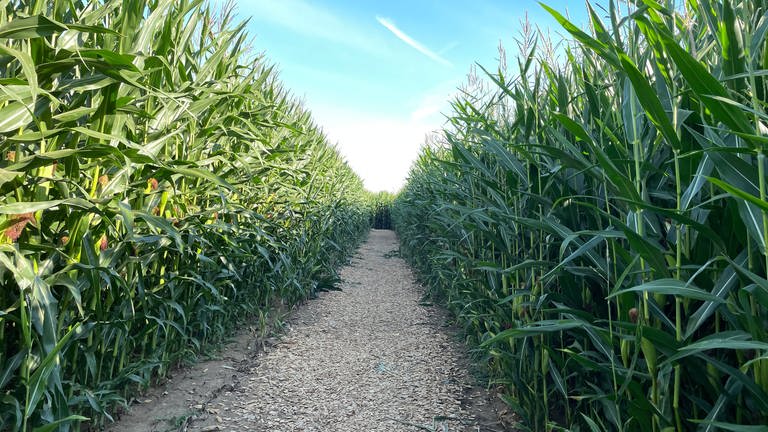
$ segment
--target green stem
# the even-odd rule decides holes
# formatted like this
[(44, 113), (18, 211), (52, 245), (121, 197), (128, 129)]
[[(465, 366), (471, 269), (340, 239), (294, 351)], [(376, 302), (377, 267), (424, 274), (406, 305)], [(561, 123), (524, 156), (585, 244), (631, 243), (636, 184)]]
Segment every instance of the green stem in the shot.
[[(758, 162), (759, 188), (760, 198), (762, 201), (766, 201), (765, 174), (765, 155), (762, 149), (760, 149), (757, 156)], [(768, 212), (762, 210), (762, 219), (763, 225), (762, 229), (763, 243), (763, 253), (765, 261), (764, 262), (765, 266), (764, 271), (768, 271)]]
[[(682, 423), (680, 411), (680, 405), (681, 369), (679, 364), (674, 367), (673, 409), (675, 416), (677, 431), (682, 432)], [(682, 227), (679, 222), (675, 222), (675, 234), (676, 252), (675, 275), (676, 279), (681, 280), (682, 254), (683, 243), (681, 237), (682, 231)], [(676, 190), (676, 211), (679, 215), (682, 212), (681, 201), (682, 194), (680, 173), (679, 150), (674, 150), (674, 162)], [(675, 295), (675, 321), (676, 339), (678, 342), (682, 341), (682, 322), (681, 299)]]

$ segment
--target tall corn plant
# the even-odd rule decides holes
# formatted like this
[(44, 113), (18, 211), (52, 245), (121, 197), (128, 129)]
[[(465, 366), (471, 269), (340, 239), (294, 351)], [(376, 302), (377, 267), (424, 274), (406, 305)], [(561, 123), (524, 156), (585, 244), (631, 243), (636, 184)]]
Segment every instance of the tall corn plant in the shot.
[(391, 208), (395, 195), (388, 192), (383, 191), (371, 195), (372, 200), (371, 205), (373, 214), (370, 225), (376, 229), (392, 229), (391, 212)]
[(85, 418), (100, 424), (131, 394), (166, 373), (168, 367), (215, 344), (240, 321), (253, 315), (267, 322), (273, 309), (300, 301), (334, 280), (336, 267), (367, 230), (370, 213), (362, 183), (327, 142), (308, 114), (282, 87), (270, 65), (250, 52), (244, 24), (234, 24), (228, 11), (217, 12), (200, 1), (95, 0), (62, 2), (7, 1), (0, 4), (0, 279), (0, 429), (14, 431), (76, 431)]
[(441, 145), (426, 149), (413, 167), (408, 183), (394, 204), (394, 219), (405, 253), (437, 295), (441, 295), (464, 322), (469, 338), (478, 344), (495, 382), (506, 389), (505, 399), (521, 416), (524, 426), (532, 430), (570, 429), (575, 430), (763, 430), (768, 420), (766, 238), (765, 122), (768, 6), (764, 1), (607, 1), (599, 9), (588, 3), (589, 29), (584, 31), (553, 9), (544, 6), (573, 38), (557, 54), (549, 41), (524, 33), (514, 80), (502, 68), (486, 74), (496, 92), (472, 93), (456, 100), (450, 126), (444, 133)]

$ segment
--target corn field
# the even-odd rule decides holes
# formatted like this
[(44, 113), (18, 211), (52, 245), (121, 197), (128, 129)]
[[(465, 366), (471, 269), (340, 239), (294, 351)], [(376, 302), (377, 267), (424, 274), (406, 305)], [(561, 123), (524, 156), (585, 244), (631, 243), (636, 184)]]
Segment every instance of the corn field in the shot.
[(80, 430), (87, 417), (92, 428), (108, 420), (116, 408), (182, 360), (216, 347), (236, 325), (248, 317), (266, 326), (285, 308), (337, 282), (336, 268), (368, 230), (372, 201), (362, 184), (299, 103), (282, 88), (270, 64), (251, 50), (244, 23), (236, 24), (225, 6), (220, 11), (198, 0), (77, 0), (69, 1), (13, 0), (0, 2), (0, 284), (0, 431), (42, 432)]
[(388, 192), (379, 192), (370, 195), (372, 216), (370, 226), (376, 229), (382, 229), (391, 230), (392, 228), (391, 211), (392, 204), (396, 195)]
[(404, 254), (434, 295), (443, 299), (457, 316), (507, 402), (531, 431), (768, 431), (768, 211), (766, 167), (768, 144), (768, 2), (763, 0), (609, 1), (587, 6), (589, 25), (584, 30), (559, 12), (544, 5), (570, 40), (556, 44), (526, 25), (519, 40), (519, 53), (509, 73), (503, 56), (499, 67), (472, 81), (453, 102), (448, 124), (440, 136), (422, 151), (393, 207), (393, 216)]

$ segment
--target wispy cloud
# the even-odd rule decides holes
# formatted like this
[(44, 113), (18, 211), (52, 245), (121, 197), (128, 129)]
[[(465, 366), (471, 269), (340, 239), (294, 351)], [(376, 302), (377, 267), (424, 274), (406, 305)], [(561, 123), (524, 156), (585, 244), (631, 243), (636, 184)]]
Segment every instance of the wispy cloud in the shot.
[(368, 35), (366, 30), (358, 26), (351, 20), (333, 13), (327, 9), (318, 7), (307, 0), (250, 0), (239, 2), (240, 12), (251, 16), (253, 20), (267, 22), (278, 25), (295, 33), (314, 38), (320, 39), (370, 52), (380, 52), (384, 50), (383, 44)]
[(443, 55), (452, 50), (458, 46), (459, 46), (459, 42), (458, 41), (454, 41), (441, 48), (438, 52), (439, 55)]
[(377, 16), (376, 19), (379, 23), (392, 33), (399, 39), (405, 43), (431, 59), (437, 62), (450, 67), (452, 64), (447, 60), (412, 38), (401, 30), (390, 20), (383, 17)]

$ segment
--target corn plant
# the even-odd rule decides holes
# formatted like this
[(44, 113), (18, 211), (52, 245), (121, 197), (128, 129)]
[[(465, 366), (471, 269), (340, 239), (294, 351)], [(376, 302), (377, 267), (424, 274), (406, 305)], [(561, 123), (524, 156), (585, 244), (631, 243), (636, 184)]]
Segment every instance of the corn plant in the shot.
[(393, 215), (404, 253), (436, 296), (442, 297), (460, 318), (497, 384), (505, 388), (505, 399), (530, 430), (708, 431), (721, 430), (765, 430), (768, 423), (768, 279), (768, 207), (765, 172), (766, 94), (765, 70), (768, 66), (768, 4), (764, 1), (610, 1), (597, 7), (587, 2), (589, 29), (581, 29), (556, 10), (543, 6), (573, 39), (558, 45), (530, 31), (521, 35), (514, 78), (503, 64), (495, 71), (484, 70), (486, 84), (468, 90), (453, 102), (453, 114), (438, 143), (425, 149), (413, 167), (407, 185), (395, 201)]
[(391, 212), (391, 208), (395, 195), (391, 193), (382, 191), (371, 195), (372, 201), (370, 205), (373, 213), (370, 225), (376, 229), (392, 229)]
[(284, 90), (268, 62), (252, 52), (244, 23), (234, 23), (229, 9), (216, 10), (199, 0), (86, 0), (52, 1), (4, 1), (0, 6), (0, 284), (0, 431), (76, 431), (87, 418), (94, 427), (110, 419), (114, 408), (167, 372), (170, 366), (213, 347), (242, 320), (254, 317), (268, 323), (273, 310), (302, 300), (335, 281), (335, 270), (368, 229), (370, 200), (359, 179), (326, 140), (305, 109)]

